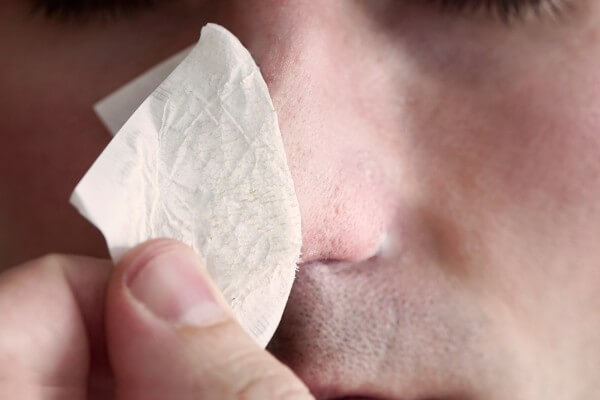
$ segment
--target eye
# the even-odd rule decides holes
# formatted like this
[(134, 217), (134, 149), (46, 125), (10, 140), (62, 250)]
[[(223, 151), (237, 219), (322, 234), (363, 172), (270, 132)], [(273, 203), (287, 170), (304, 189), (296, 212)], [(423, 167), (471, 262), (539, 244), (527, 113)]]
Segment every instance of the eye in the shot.
[(159, 0), (31, 0), (32, 8), (32, 12), (36, 14), (42, 14), (50, 18), (65, 20), (96, 17), (110, 18), (133, 13), (139, 11), (152, 8)]
[(537, 16), (548, 15), (556, 16), (560, 14), (566, 6), (567, 0), (433, 0), (438, 3), (443, 11), (462, 12), (460, 11), (473, 12), (484, 10), (488, 13), (499, 17), (505, 21), (521, 18), (529, 14), (533, 14)]

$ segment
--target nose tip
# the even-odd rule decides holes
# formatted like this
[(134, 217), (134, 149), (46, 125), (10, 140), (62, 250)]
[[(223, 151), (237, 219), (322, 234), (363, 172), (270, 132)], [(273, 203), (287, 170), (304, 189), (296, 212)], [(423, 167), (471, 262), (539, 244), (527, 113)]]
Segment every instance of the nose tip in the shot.
[(379, 232), (376, 228), (371, 229), (372, 232), (358, 231), (354, 231), (350, 229), (345, 229), (344, 223), (329, 229), (327, 226), (315, 231), (309, 231), (303, 235), (303, 241), (301, 263), (306, 263), (319, 260), (329, 260), (353, 262), (357, 262), (371, 258), (378, 253), (381, 247), (383, 234)]
[(293, 174), (297, 177), (296, 188), (301, 209), (303, 241), (301, 263), (321, 260), (356, 262), (368, 259), (378, 253), (385, 239), (390, 208), (386, 206), (387, 199), (381, 185), (375, 184), (352, 173), (340, 166), (339, 171), (328, 179), (315, 179), (309, 170), (294, 170)]

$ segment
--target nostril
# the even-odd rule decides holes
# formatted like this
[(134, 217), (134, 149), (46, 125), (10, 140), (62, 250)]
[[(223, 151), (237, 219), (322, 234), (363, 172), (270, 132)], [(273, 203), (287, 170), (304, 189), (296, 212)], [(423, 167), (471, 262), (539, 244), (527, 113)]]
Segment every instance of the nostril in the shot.
[[(390, 224), (396, 208), (395, 189), (387, 175), (386, 161), (373, 155), (375, 151), (368, 151), (363, 149), (375, 145), (359, 141), (346, 142), (349, 134), (319, 129), (311, 137), (303, 130), (299, 132), (288, 131), (288, 141), (291, 136), (294, 140), (286, 149), (291, 161), (290, 166), (301, 211), (303, 242), (301, 263), (319, 260), (335, 260), (351, 262), (358, 262), (371, 258), (380, 250), (382, 238)], [(363, 150), (358, 152), (357, 148), (362, 146)]]
[(319, 230), (306, 230), (303, 235), (303, 243), (301, 255), (301, 262), (304, 263), (320, 260), (331, 260), (349, 262), (360, 262), (385, 253), (388, 247), (387, 235), (381, 226), (372, 224), (365, 224), (349, 223), (346, 225), (342, 224), (338, 225), (332, 225), (326, 226)]
[(300, 191), (299, 196), (302, 218), (302, 237), (303, 241), (301, 262), (307, 262), (326, 259), (353, 262), (359, 262), (370, 258), (379, 253), (385, 246), (385, 240), (390, 221), (390, 208), (383, 206), (387, 203), (382, 193), (374, 190), (356, 190), (350, 181), (346, 187), (339, 187), (334, 196), (326, 196), (322, 194), (315, 194), (313, 190), (305, 192)]

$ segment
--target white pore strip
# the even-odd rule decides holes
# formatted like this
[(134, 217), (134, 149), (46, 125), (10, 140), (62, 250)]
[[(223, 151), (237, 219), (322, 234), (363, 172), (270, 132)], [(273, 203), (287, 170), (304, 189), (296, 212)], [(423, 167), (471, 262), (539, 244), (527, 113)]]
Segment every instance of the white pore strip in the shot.
[(200, 41), (169, 76), (137, 108), (76, 187), (70, 201), (84, 216), (102, 231), (114, 260), (118, 260), (126, 250), (148, 239), (163, 237), (178, 239), (193, 247), (204, 260), (209, 271), (244, 329), (262, 346), (266, 346), (279, 323), (293, 283), (301, 245), (300, 212), (274, 109), (265, 81), (251, 56), (235, 36), (221, 26), (209, 24), (202, 29)]

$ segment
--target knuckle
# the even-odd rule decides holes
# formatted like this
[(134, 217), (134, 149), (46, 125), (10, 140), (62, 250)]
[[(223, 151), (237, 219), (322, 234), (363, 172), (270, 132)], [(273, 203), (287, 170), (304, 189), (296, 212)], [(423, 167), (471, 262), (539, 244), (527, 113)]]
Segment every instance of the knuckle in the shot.
[(29, 261), (21, 265), (21, 269), (30, 271), (36, 275), (40, 274), (45, 276), (60, 273), (64, 268), (68, 261), (68, 257), (62, 254), (54, 253), (50, 253)]
[(211, 346), (217, 346), (214, 350), (218, 350), (220, 344), (234, 340), (236, 340), (239, 336), (239, 330), (241, 329), (231, 315), (225, 314), (205, 323), (204, 325), (184, 325), (179, 328), (180, 333), (184, 336), (187, 336), (195, 341), (200, 340)]
[(238, 389), (234, 398), (241, 400), (256, 400), (261, 399), (286, 400), (290, 399), (301, 400), (313, 399), (305, 386), (288, 372), (282, 369), (281, 371), (262, 372), (253, 376), (244, 382)]
[(304, 400), (313, 399), (305, 385), (285, 366), (281, 364), (265, 351), (257, 347), (245, 347), (232, 352), (220, 360), (218, 370), (227, 371), (229, 386), (227, 398), (243, 400), (260, 400), (265, 399), (280, 400), (287, 399)]
[(269, 365), (265, 365), (264, 357), (265, 355), (261, 353), (261, 350), (251, 347), (247, 347), (232, 353), (222, 360), (226, 364), (236, 368), (241, 374), (245, 371), (261, 371), (265, 372), (270, 370)]
[(57, 253), (50, 253), (42, 256), (36, 259), (32, 260), (33, 265), (39, 268), (59, 268), (67, 262), (67, 256)]
[(104, 267), (112, 266), (112, 262), (108, 260), (94, 258), (83, 256), (73, 255), (58, 253), (49, 253), (25, 262), (17, 267), (24, 269), (32, 269), (50, 271), (66, 270), (74, 266), (83, 265), (91, 265)]
[[(197, 325), (187, 324), (178, 326), (176, 329), (180, 338), (196, 352), (203, 354), (205, 362), (210, 365), (209, 360), (220, 368), (226, 369), (244, 362), (245, 355), (240, 353), (237, 349), (242, 349), (251, 348), (250, 338), (246, 338), (238, 324), (231, 315), (225, 314), (224, 315), (202, 325)], [(241, 352), (245, 354), (245, 349)]]

